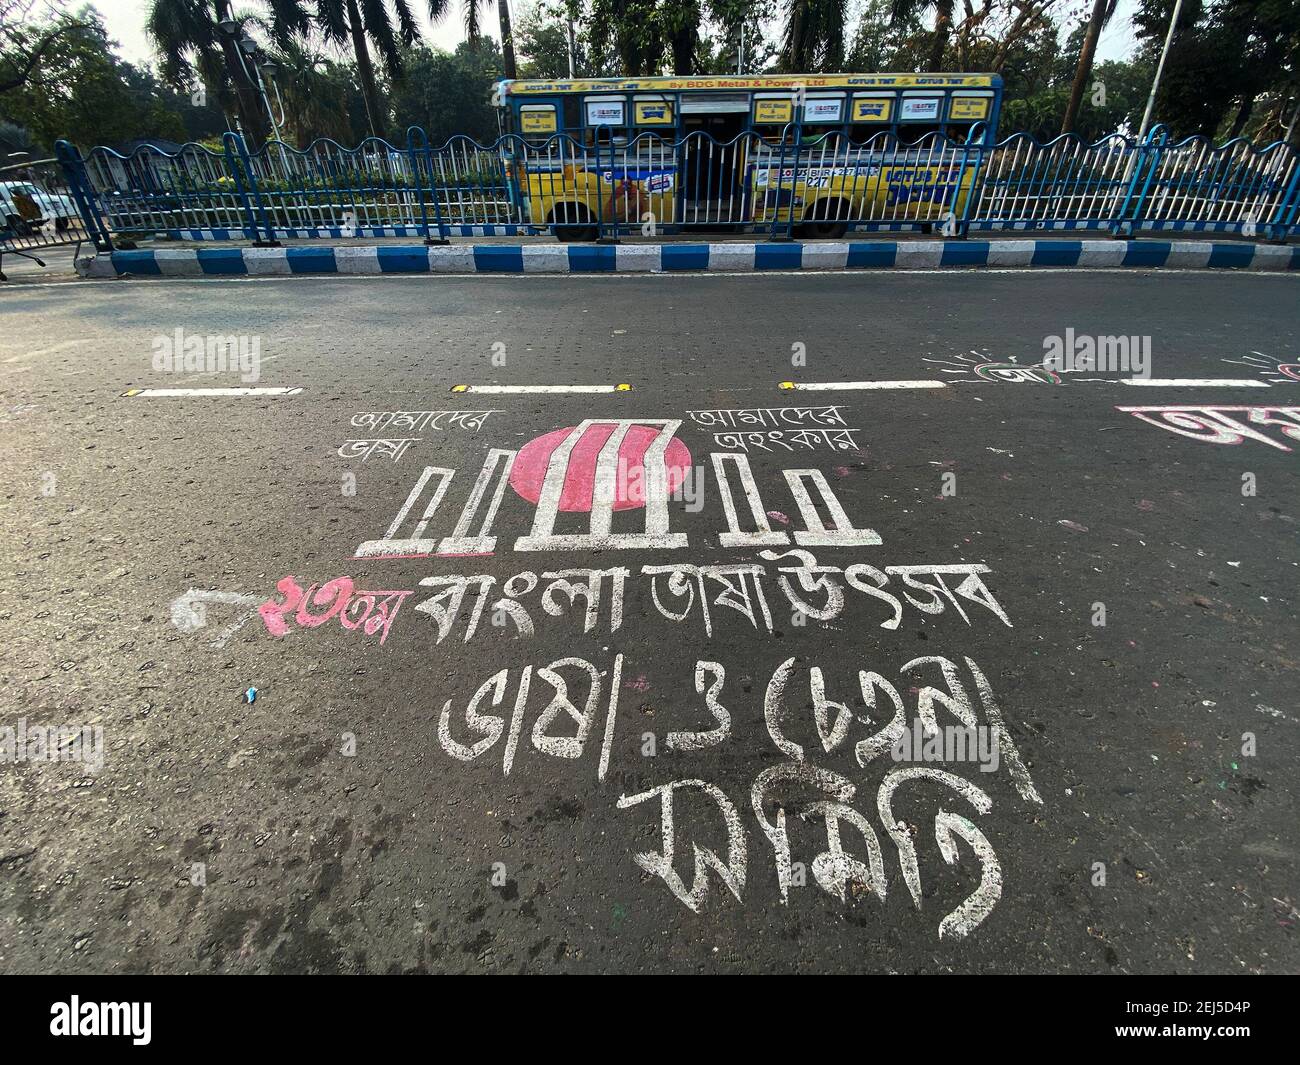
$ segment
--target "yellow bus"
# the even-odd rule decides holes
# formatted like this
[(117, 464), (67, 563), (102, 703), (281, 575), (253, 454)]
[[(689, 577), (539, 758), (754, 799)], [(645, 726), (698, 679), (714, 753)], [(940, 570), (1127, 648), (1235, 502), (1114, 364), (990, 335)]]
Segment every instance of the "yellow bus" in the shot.
[(644, 230), (797, 228), (801, 235), (835, 237), (850, 229), (927, 228), (960, 211), (972, 178), (968, 140), (993, 143), (1000, 109), (1003, 82), (997, 74), (842, 74), (500, 81), (494, 94), (503, 133), (510, 134), (507, 165), (510, 192), (532, 225), (550, 227), (562, 240), (594, 239), (599, 231), (640, 227)]

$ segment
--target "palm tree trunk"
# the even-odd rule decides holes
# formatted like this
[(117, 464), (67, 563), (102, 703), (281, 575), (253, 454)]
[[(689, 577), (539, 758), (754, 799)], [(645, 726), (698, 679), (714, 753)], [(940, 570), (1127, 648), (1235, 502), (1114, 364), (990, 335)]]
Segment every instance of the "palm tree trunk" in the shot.
[(498, 0), (498, 10), (503, 56), (504, 76), (508, 79), (516, 79), (517, 73), (511, 19), (509, 9), (508, 0)]
[(670, 38), (670, 49), (673, 59), (673, 74), (679, 76), (691, 76), (694, 72), (694, 55), (695, 35), (689, 27), (672, 34)]
[(1069, 101), (1060, 132), (1064, 134), (1071, 132), (1077, 120), (1087, 81), (1090, 75), (1099, 38), (1105, 18), (1108, 0), (1094, 0), (1092, 12), (1076, 68)]
[(1249, 89), (1243, 96), (1232, 125), (1228, 134), (1229, 139), (1235, 138), (1241, 135), (1252, 113), (1255, 100), (1253, 89)]
[(952, 6), (950, 1), (936, 5), (936, 21), (931, 48), (927, 63), (927, 72), (938, 72), (941, 68), (945, 49), (950, 38), (952, 25)]
[(371, 59), (366, 39), (364, 27), (356, 0), (347, 0), (348, 21), (354, 49), (369, 128), (372, 136), (381, 136), (381, 124), (379, 120), (381, 112), (378, 92), (373, 63)]

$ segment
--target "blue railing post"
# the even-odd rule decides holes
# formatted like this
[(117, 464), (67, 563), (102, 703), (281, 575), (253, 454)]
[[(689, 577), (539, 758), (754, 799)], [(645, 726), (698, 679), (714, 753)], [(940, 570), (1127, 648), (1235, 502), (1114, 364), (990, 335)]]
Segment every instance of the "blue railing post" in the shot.
[(113, 242), (85, 168), (83, 159), (76, 147), (66, 140), (60, 138), (55, 145), (55, 152), (86, 230), (97, 251), (115, 251)]
[[(450, 243), (445, 233), (437, 191), (437, 187), (433, 175), (432, 156), (427, 134), (422, 127), (412, 125), (407, 130), (408, 152), (419, 198), (421, 225), (425, 245), (446, 245)], [(438, 231), (438, 238), (430, 236), (424, 183), (421, 177), (420, 167), (413, 139), (418, 132), (421, 143), (421, 154), (424, 159), (429, 177), (429, 191), (434, 201), (435, 221)]]
[[(596, 171), (598, 215), (598, 244), (620, 244), (617, 217), (615, 183), (615, 146), (612, 133), (608, 126), (597, 126), (596, 131)], [(610, 204), (614, 218), (610, 218), (611, 234), (606, 237), (604, 214), (604, 201), (601, 189), (601, 139), (608, 137), (610, 160)]]
[[(246, 212), (254, 247), (280, 247), (280, 242), (276, 239), (273, 226), (262, 199), (245, 145), (242, 137), (232, 132), (227, 132), (222, 138), (227, 164), (236, 185), (236, 189)], [(265, 238), (259, 235), (259, 219)]]
[[(1123, 200), (1109, 228), (1113, 237), (1126, 238), (1134, 234), (1140, 221), (1142, 208), (1145, 204), (1151, 181), (1158, 166), (1160, 154), (1167, 139), (1167, 132), (1164, 126), (1158, 124), (1149, 131), (1146, 141), (1133, 144), (1134, 163)], [(1147, 165), (1147, 152), (1151, 152), (1151, 163)], [(1134, 203), (1134, 194), (1140, 184), (1140, 190)]]
[(962, 167), (956, 185), (955, 196), (960, 198), (964, 179), (969, 163), (970, 152), (973, 144), (975, 149), (975, 162), (960, 218), (957, 222), (955, 236), (959, 239), (964, 239), (968, 236), (972, 206), (977, 196), (985, 142), (988, 128), (984, 122), (977, 122), (970, 129), (963, 147)]
[(1289, 236), (1290, 227), (1294, 225), (1300, 212), (1300, 153), (1286, 145), (1284, 149), (1293, 153), (1293, 172), (1286, 191), (1265, 232), (1265, 238), (1274, 243), (1285, 243)]
[[(798, 181), (798, 167), (802, 141), (802, 129), (801, 122), (797, 116), (795, 121), (783, 127), (781, 141), (781, 152), (777, 169), (775, 201), (772, 207), (772, 217), (769, 236), (770, 242), (789, 242), (793, 240), (795, 204)], [(787, 135), (792, 128), (794, 132), (794, 152), (790, 193), (787, 205), (787, 216), (784, 233), (778, 234), (777, 230), (780, 208), (783, 196), (782, 182), (785, 169)], [(771, 187), (769, 178), (769, 192)]]
[(791, 192), (787, 218), (787, 226), (784, 241), (789, 242), (794, 240), (793, 231), (795, 224), (795, 216), (796, 202), (798, 198), (799, 167), (802, 145), (802, 104), (797, 104), (798, 109), (794, 126), (795, 139), (794, 144), (794, 158), (792, 168)]
[(781, 198), (781, 181), (784, 170), (786, 154), (786, 143), (787, 135), (790, 129), (790, 123), (782, 128), (780, 147), (780, 153), (776, 172), (775, 193), (772, 186), (770, 174), (765, 189), (765, 207), (768, 206), (768, 197), (774, 197), (770, 202), (771, 215), (768, 238), (769, 242), (778, 242), (782, 239), (776, 234)]
[(595, 130), (594, 141), (595, 159), (594, 176), (595, 174), (597, 209), (597, 243), (602, 243), (604, 238), (604, 220), (603, 199), (601, 193), (601, 155), (600, 148), (602, 133), (605, 127), (598, 126)]

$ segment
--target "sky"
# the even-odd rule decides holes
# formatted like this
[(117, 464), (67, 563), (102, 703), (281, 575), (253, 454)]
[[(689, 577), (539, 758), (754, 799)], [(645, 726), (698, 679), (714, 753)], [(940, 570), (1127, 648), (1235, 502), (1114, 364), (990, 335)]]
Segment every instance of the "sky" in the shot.
[[(92, 0), (93, 5), (103, 16), (110, 36), (120, 44), (120, 53), (125, 59), (138, 63), (155, 59), (143, 30), (147, 0)], [(1131, 16), (1136, 9), (1136, 0), (1119, 0), (1116, 13), (1102, 36), (1098, 50), (1098, 61), (1126, 58), (1132, 51), (1135, 43), (1132, 35)], [(419, 0), (414, 0), (413, 6), (426, 40), (438, 47), (450, 50), (464, 38), (462, 1), (454, 5), (449, 15), (436, 25), (431, 24)], [(495, 5), (486, 5), (481, 20), (486, 32), (496, 28)], [(512, 10), (517, 11), (526, 4), (526, 0), (512, 0)]]

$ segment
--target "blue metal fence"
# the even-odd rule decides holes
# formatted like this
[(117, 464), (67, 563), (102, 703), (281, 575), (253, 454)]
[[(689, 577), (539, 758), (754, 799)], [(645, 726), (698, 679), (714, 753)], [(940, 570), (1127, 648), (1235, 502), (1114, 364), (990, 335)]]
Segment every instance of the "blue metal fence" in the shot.
[(775, 240), (863, 231), (934, 230), (950, 237), (995, 230), (1096, 230), (1118, 235), (1175, 230), (1210, 231), (1283, 241), (1300, 230), (1300, 169), (1296, 150), (1280, 142), (1258, 147), (1241, 138), (1216, 146), (1200, 136), (1174, 142), (1159, 125), (1141, 143), (1117, 133), (1090, 145), (1069, 134), (1044, 143), (1022, 133), (991, 144), (978, 124), (963, 144), (934, 133), (912, 144), (885, 132), (861, 144), (839, 134), (819, 135), (792, 123), (777, 142), (748, 132), (724, 142), (698, 131), (676, 141), (648, 133), (620, 142), (601, 129), (595, 138), (505, 136), (488, 145), (458, 135), (435, 149), (422, 128), (410, 127), (404, 145), (370, 137), (353, 149), (322, 139), (301, 150), (274, 140), (251, 152), (237, 134), (225, 134), (220, 152), (193, 143), (169, 153), (145, 145), (126, 156), (101, 146), (83, 156), (65, 141), (57, 152), (89, 233), (104, 247), (143, 235), (202, 240), (243, 239), (266, 244), (289, 238), (417, 236), (434, 243), (456, 236), (555, 233), (565, 239), (606, 239), (631, 232), (650, 234), (715, 227), (762, 233)]

